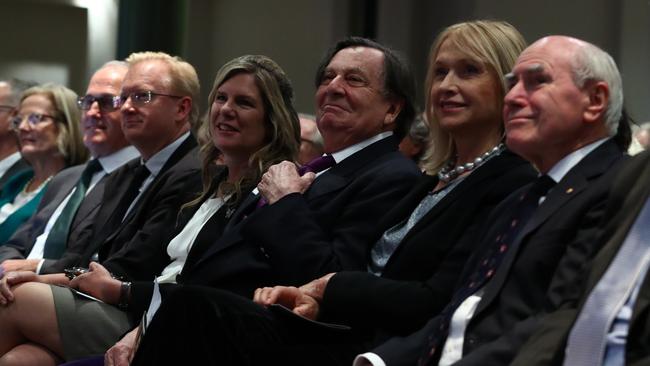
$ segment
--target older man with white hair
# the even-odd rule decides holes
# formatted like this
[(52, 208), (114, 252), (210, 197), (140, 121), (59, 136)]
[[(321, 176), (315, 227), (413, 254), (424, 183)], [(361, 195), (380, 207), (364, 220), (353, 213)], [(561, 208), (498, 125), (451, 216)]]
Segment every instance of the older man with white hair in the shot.
[(608, 54), (592, 44), (571, 37), (551, 36), (537, 41), (523, 51), (507, 79), (510, 89), (505, 97), (504, 115), (508, 147), (533, 164), (541, 174), (537, 181), (515, 192), (498, 207), (487, 220), (485, 228), (476, 238), (484, 249), (468, 262), (452, 300), (443, 311), (418, 332), (407, 337), (391, 339), (371, 352), (358, 357), (354, 365), (504, 365), (509, 363), (517, 350), (537, 325), (539, 313), (557, 306), (558, 297), (568, 290), (565, 285), (579, 276), (581, 267), (598, 251), (598, 243), (590, 239), (599, 229), (611, 183), (624, 157), (625, 146), (621, 146), (613, 136), (620, 130), (629, 129), (625, 121), (620, 125), (623, 98), (621, 78), (614, 62)]

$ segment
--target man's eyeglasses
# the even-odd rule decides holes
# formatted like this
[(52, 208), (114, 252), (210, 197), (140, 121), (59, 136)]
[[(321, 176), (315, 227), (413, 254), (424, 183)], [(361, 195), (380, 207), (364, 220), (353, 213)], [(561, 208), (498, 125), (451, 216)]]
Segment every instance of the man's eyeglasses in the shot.
[(22, 122), (26, 119), (30, 127), (34, 127), (49, 119), (55, 121), (58, 119), (55, 117), (50, 115), (37, 113), (32, 113), (26, 116), (17, 115), (11, 118), (11, 125), (14, 130), (18, 130), (18, 129)]
[(97, 102), (100, 110), (107, 112), (113, 111), (121, 107), (120, 101), (120, 97), (111, 95), (105, 95), (97, 97), (92, 95), (86, 95), (78, 98), (77, 103), (78, 107), (82, 110), (86, 111), (91, 109), (93, 104)]
[(14, 106), (4, 105), (0, 105), (0, 111), (12, 112), (15, 108)]
[(179, 96), (173, 95), (168, 94), (158, 93), (151, 91), (143, 91), (139, 92), (133, 92), (128, 94), (124, 94), (120, 95), (119, 100), (120, 105), (123, 105), (129, 98), (132, 104), (139, 106), (150, 103), (154, 96), (162, 96), (179, 99), (183, 97)]

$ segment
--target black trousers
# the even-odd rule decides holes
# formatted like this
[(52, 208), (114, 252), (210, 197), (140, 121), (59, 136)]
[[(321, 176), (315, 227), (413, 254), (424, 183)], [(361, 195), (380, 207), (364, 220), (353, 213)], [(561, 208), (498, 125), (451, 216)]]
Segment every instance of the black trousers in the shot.
[(352, 331), (327, 328), (302, 319), (257, 305), (250, 300), (226, 291), (196, 286), (183, 286), (164, 301), (156, 314), (139, 346), (132, 365), (265, 365), (351, 365), (355, 355), (366, 350)]

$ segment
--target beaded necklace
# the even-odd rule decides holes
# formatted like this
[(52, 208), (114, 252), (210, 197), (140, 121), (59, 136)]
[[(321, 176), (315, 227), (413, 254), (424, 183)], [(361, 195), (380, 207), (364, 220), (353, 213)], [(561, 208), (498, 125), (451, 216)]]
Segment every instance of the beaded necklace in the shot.
[(464, 173), (469, 172), (475, 169), (493, 156), (497, 155), (505, 149), (505, 144), (500, 143), (478, 157), (477, 157), (471, 162), (457, 166), (456, 165), (457, 156), (450, 158), (442, 169), (437, 174), (439, 179), (444, 182), (448, 183)]

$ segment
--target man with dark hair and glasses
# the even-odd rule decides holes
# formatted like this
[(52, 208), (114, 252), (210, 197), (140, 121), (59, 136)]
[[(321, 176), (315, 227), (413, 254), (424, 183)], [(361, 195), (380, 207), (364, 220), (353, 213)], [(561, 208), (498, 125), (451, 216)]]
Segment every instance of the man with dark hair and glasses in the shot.
[[(62, 171), (52, 179), (50, 188), (44, 196), (37, 211), (30, 220), (18, 229), (5, 245), (0, 247), (0, 263), (3, 272), (22, 270), (45, 274), (60, 272), (70, 265), (77, 264), (85, 241), (78, 238), (87, 235), (102, 199), (105, 184), (109, 175), (128, 161), (138, 156), (137, 150), (130, 145), (122, 132), (119, 95), (123, 79), (128, 69), (126, 62), (111, 61), (100, 68), (92, 77), (88, 86), (86, 95), (79, 98), (78, 105), (83, 114), (82, 127), (84, 143), (94, 157), (88, 163), (72, 167)], [(29, 124), (34, 125), (56, 117), (40, 114), (32, 114), (25, 116), (14, 116), (11, 121), (12, 125), (16, 126), (26, 119)]]
[(36, 84), (14, 79), (4, 81), (0, 81), (0, 192), (5, 182), (13, 175), (29, 167), (22, 158), (18, 150), (18, 141), (11, 125), (11, 119), (14, 114), (22, 93), (28, 88)]

